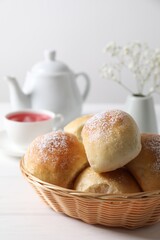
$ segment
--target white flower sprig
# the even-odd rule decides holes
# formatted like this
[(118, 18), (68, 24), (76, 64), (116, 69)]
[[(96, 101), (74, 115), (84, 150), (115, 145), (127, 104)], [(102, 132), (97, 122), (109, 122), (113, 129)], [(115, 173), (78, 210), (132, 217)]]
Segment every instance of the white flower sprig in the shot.
[[(103, 65), (101, 70), (102, 74), (102, 77), (116, 82), (122, 86), (128, 91), (132, 94), (144, 95), (146, 96), (156, 92), (160, 93), (160, 49), (153, 49), (149, 48), (147, 44), (138, 42), (131, 42), (124, 46), (118, 46), (115, 42), (111, 42), (105, 47), (104, 52), (108, 54), (113, 58), (114, 62), (112, 63), (107, 63)], [(127, 68), (133, 75), (136, 81), (137, 91), (133, 92), (131, 88), (127, 85), (122, 82), (121, 76), (123, 68)], [(147, 90), (144, 88), (149, 85)]]

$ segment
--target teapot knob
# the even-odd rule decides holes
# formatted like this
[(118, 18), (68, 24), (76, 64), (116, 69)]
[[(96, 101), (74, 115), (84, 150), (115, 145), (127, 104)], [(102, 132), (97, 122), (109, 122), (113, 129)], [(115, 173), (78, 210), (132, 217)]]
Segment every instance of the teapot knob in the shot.
[(56, 53), (56, 51), (50, 50), (45, 50), (44, 52), (44, 56), (45, 60), (50, 61), (55, 61)]

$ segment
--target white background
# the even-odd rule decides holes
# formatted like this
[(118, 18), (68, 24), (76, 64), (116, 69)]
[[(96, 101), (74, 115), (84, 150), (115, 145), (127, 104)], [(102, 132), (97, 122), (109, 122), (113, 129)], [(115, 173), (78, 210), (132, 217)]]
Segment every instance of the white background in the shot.
[[(55, 49), (57, 52), (57, 58), (66, 63), (75, 72), (85, 71), (90, 75), (92, 87), (86, 102), (122, 102), (126, 100), (127, 93), (114, 83), (103, 79), (100, 76), (99, 70), (101, 66), (105, 61), (105, 57), (102, 51), (105, 45), (109, 42), (113, 40), (122, 45), (135, 40), (146, 42), (152, 47), (160, 47), (160, 0), (0, 0), (0, 101), (9, 101), (9, 95), (7, 83), (3, 79), (5, 75), (9, 75), (16, 76), (21, 86), (24, 81), (26, 73), (34, 64), (43, 59), (43, 53), (44, 49)], [(132, 80), (131, 76), (126, 75), (125, 78), (132, 86)], [(160, 101), (160, 96), (156, 96), (156, 102)]]

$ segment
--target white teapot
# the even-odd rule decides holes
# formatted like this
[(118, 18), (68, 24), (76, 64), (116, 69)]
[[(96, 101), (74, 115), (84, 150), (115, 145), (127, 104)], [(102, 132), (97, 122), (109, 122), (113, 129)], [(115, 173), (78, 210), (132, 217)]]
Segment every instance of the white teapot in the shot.
[[(52, 111), (56, 113), (61, 113), (64, 117), (64, 125), (70, 121), (81, 114), (82, 106), (83, 101), (85, 100), (88, 94), (90, 87), (90, 82), (89, 78), (86, 73), (80, 73), (76, 74), (70, 70), (68, 66), (61, 62), (55, 60), (56, 51), (44, 51), (44, 61), (41, 62), (35, 65), (31, 71), (27, 73), (27, 76), (24, 85), (23, 90), (21, 90), (15, 78), (11, 77), (6, 77), (8, 81), (10, 90), (10, 95), (11, 105), (13, 110), (19, 110), (27, 108), (40, 109), (46, 109)], [(81, 95), (77, 85), (76, 80), (78, 76), (83, 76), (86, 82), (84, 91)]]

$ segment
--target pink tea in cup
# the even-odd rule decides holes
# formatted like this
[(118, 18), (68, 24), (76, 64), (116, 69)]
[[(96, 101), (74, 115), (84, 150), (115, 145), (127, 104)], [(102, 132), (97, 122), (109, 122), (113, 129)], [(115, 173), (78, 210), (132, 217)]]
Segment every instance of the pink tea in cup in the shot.
[(43, 121), (51, 119), (52, 118), (48, 115), (39, 113), (26, 112), (22, 112), (24, 113), (16, 113), (8, 116), (7, 118), (10, 120), (20, 122), (32, 122)]
[(4, 116), (4, 124), (6, 132), (8, 136), (8, 137), (15, 146), (20, 148), (23, 149), (27, 149), (28, 146), (37, 136), (45, 134), (52, 131), (57, 125), (63, 121), (63, 118), (61, 114), (56, 114), (50, 111), (46, 110), (36, 110), (30, 109), (28, 110), (12, 111)]

